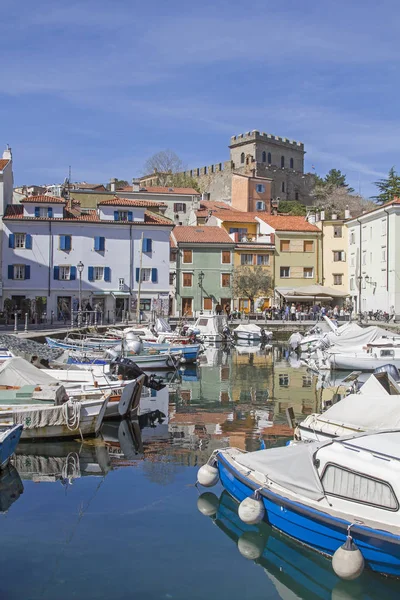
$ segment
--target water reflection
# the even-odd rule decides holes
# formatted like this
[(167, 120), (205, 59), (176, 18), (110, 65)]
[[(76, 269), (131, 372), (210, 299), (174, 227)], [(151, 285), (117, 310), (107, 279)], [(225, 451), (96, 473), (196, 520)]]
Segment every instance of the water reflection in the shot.
[(270, 527), (264, 522), (259, 525), (245, 525), (237, 515), (238, 504), (225, 490), (219, 498), (211, 492), (206, 492), (198, 498), (198, 507), (202, 514), (211, 517), (220, 530), (230, 538), (237, 546), (238, 552), (246, 559), (251, 560), (264, 569), (265, 574), (276, 589), (281, 598), (300, 598), (306, 600), (330, 600), (334, 598), (351, 599), (394, 598), (398, 597), (398, 584), (367, 572), (356, 582), (344, 582), (337, 577), (332, 569), (330, 560), (304, 547)]

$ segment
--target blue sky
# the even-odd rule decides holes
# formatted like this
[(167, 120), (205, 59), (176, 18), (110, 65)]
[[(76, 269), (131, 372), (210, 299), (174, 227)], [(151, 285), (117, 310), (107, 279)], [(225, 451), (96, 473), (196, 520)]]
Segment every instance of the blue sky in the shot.
[(397, 165), (400, 130), (397, 96), (400, 46), (398, 39), (399, 5), (395, 0), (331, 1), (313, 2), (254, 0), (250, 3), (220, 0), (202, 2), (117, 0), (38, 1), (14, 0), (2, 6), (0, 26), (1, 56), (0, 148), (8, 142), (13, 149), (15, 184), (61, 182), (71, 164), (73, 181), (107, 182), (111, 177), (128, 178), (142, 174), (145, 158), (162, 149), (172, 148), (190, 168), (228, 160), (229, 136), (255, 129), (305, 142), (307, 171), (313, 164), (320, 175), (335, 166), (346, 173), (352, 186), (367, 196), (376, 193), (372, 182), (385, 175), (391, 166)]

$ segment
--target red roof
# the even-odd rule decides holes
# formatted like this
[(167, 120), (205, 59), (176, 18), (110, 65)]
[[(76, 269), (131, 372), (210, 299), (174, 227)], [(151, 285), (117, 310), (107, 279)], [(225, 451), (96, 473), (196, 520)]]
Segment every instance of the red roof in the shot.
[(102, 201), (97, 206), (103, 206), (103, 205), (107, 206), (128, 207), (166, 207), (167, 205), (162, 202), (147, 200), (141, 200), (122, 198), (115, 196), (115, 198), (110, 199)]
[[(188, 195), (200, 195), (200, 193), (193, 188), (184, 188), (169, 186), (171, 187), (153, 186), (140, 187), (140, 193), (146, 194), (147, 193), (167, 194)], [(116, 190), (119, 191), (126, 191), (133, 192), (132, 186), (125, 186)]]
[(225, 230), (219, 227), (213, 226), (176, 226), (172, 232), (172, 236), (177, 243), (228, 243), (233, 244), (233, 241)]
[[(201, 201), (199, 210), (195, 211), (197, 216), (207, 216), (211, 212), (215, 213), (216, 212), (228, 210), (227, 211), (237, 210), (236, 209), (232, 209), (231, 205), (227, 203), (222, 202), (210, 201)], [(242, 211), (237, 211), (240, 212)]]
[(214, 216), (222, 221), (239, 222), (255, 222), (255, 217), (264, 214), (259, 212), (245, 212), (239, 211), (232, 209), (226, 210), (221, 211), (213, 212), (213, 216)]
[[(78, 207), (74, 206), (72, 210), (68, 209), (64, 209), (64, 216), (62, 219), (58, 218), (54, 218), (50, 220), (73, 222), (113, 223), (117, 223), (112, 219), (108, 220), (100, 219), (96, 209), (92, 209), (81, 212)], [(23, 215), (23, 207), (20, 203), (15, 205), (8, 205), (3, 219), (12, 220), (48, 221), (49, 217), (28, 217)], [(144, 217), (144, 223), (154, 225), (173, 225), (172, 221), (162, 216), (146, 210)], [(137, 222), (138, 226), (141, 222)], [(121, 221), (116, 222), (121, 224)], [(128, 224), (135, 224), (134, 222)]]
[(9, 160), (10, 159), (0, 159), (0, 171), (2, 171), (7, 164), (8, 164)]
[(303, 216), (279, 215), (264, 215), (261, 213), (256, 213), (256, 216), (277, 231), (294, 231), (321, 232), (321, 230), (315, 225), (308, 222)]
[(66, 204), (66, 200), (63, 198), (44, 195), (38, 195), (36, 196), (30, 196), (25, 198), (20, 202), (27, 203), (32, 203), (36, 204), (40, 203), (53, 204)]

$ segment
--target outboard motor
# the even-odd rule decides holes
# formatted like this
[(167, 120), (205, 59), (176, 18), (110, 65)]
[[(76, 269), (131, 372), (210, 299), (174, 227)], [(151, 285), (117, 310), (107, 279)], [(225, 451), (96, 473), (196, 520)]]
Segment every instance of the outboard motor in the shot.
[(384, 372), (391, 376), (396, 382), (400, 382), (400, 375), (399, 371), (395, 365), (389, 363), (387, 364), (386, 364), (376, 368), (373, 372), (373, 374), (383, 373)]
[(110, 364), (111, 370), (114, 375), (121, 376), (124, 380), (135, 379), (141, 375), (145, 375), (144, 384), (147, 387), (158, 391), (166, 387), (166, 385), (162, 383), (160, 379), (155, 377), (154, 375), (148, 376), (135, 362), (128, 358), (118, 358)]
[(225, 325), (222, 330), (222, 333), (226, 341), (231, 340), (231, 333), (230, 329), (228, 325)]

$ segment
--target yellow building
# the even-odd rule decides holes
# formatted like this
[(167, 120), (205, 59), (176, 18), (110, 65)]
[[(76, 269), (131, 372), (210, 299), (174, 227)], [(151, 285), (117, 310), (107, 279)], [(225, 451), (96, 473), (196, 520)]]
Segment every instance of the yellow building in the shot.
[(318, 219), (315, 224), (321, 229), (322, 239), (322, 268), (321, 279), (322, 285), (333, 288), (345, 296), (348, 294), (348, 229), (345, 225), (345, 220), (333, 219), (322, 220)]
[(275, 247), (274, 266), (274, 287), (278, 292), (279, 297), (288, 300), (294, 299), (291, 293), (293, 289), (322, 283), (321, 278), (322, 263), (321, 246), (321, 239), (322, 235), (320, 229), (301, 216), (269, 215), (257, 215), (256, 219), (259, 224), (259, 236), (267, 235), (274, 236)]

